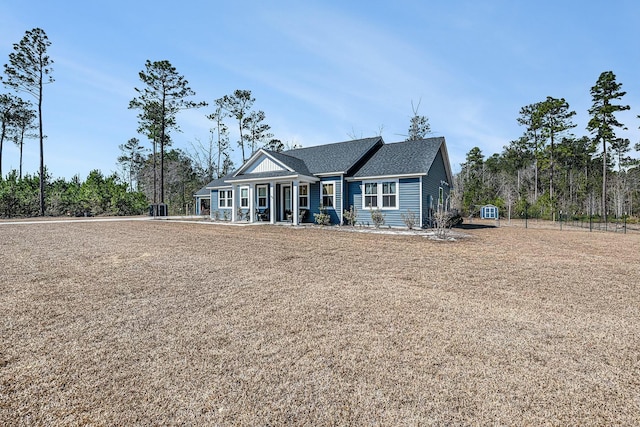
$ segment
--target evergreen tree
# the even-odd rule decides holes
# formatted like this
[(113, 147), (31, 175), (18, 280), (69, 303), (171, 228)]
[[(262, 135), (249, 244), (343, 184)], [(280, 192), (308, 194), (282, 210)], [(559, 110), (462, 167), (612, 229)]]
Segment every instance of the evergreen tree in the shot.
[(169, 141), (169, 133), (171, 129), (180, 130), (175, 121), (178, 112), (185, 109), (197, 108), (207, 105), (203, 102), (196, 102), (186, 99), (196, 94), (189, 86), (187, 80), (166, 60), (152, 62), (147, 60), (145, 64), (145, 69), (139, 73), (140, 80), (145, 84), (143, 89), (135, 88), (139, 96), (130, 101), (129, 108), (141, 110), (139, 117), (141, 121), (151, 121), (158, 132), (158, 138), (160, 150), (160, 201), (164, 204), (164, 149)]
[(216, 177), (219, 178), (223, 176), (222, 171), (222, 161), (225, 157), (229, 157), (231, 149), (229, 141), (229, 135), (228, 128), (224, 122), (224, 118), (229, 114), (222, 108), (225, 102), (223, 97), (215, 100), (216, 109), (213, 113), (207, 116), (207, 117), (215, 123), (215, 127), (211, 129), (211, 133), (215, 133), (217, 145)]
[(554, 163), (555, 145), (556, 139), (566, 131), (576, 126), (570, 119), (577, 113), (569, 110), (569, 105), (564, 98), (557, 99), (552, 97), (547, 97), (547, 99), (539, 104), (538, 113), (540, 117), (540, 128), (544, 137), (550, 141), (549, 150), (550, 161), (549, 166), (550, 173), (549, 182), (550, 187), (549, 198), (552, 208), (555, 213), (554, 182)]
[(34, 122), (37, 116), (36, 112), (33, 110), (33, 106), (30, 102), (19, 99), (13, 114), (14, 130), (12, 137), (13, 141), (19, 148), (19, 178), (22, 179), (23, 171), (23, 156), (24, 138), (34, 138), (38, 136), (28, 132), (36, 128)]
[(542, 127), (542, 118), (540, 112), (540, 102), (522, 107), (519, 112), (520, 116), (516, 120), (521, 125), (526, 127), (524, 135), (518, 140), (518, 144), (513, 147), (518, 149), (523, 153), (532, 153), (534, 158), (534, 170), (535, 174), (534, 181), (534, 202), (538, 197), (538, 164), (539, 154), (544, 146), (544, 140), (541, 133)]
[(13, 45), (13, 52), (9, 54), (9, 64), (4, 65), (6, 77), (4, 84), (16, 90), (28, 93), (36, 99), (39, 130), (40, 158), (40, 165), (39, 172), (40, 176), (39, 191), (40, 215), (45, 216), (45, 175), (43, 143), (44, 139), (42, 113), (43, 86), (54, 81), (51, 75), (53, 62), (47, 54), (47, 49), (51, 44), (45, 32), (38, 27), (26, 32), (22, 40), (17, 44)]
[(415, 108), (412, 101), (412, 109), (413, 115), (410, 119), (410, 124), (406, 141), (416, 140), (420, 140), (425, 138), (431, 131), (430, 125), (427, 117), (418, 114), (420, 103), (419, 101), (418, 104)]
[(586, 128), (594, 135), (594, 141), (602, 143), (602, 189), (601, 212), (605, 221), (607, 217), (607, 178), (608, 160), (607, 145), (613, 143), (616, 139), (614, 128), (622, 128), (624, 125), (617, 120), (614, 115), (617, 112), (630, 109), (630, 105), (621, 105), (612, 102), (618, 101), (627, 93), (621, 90), (622, 84), (616, 82), (616, 76), (611, 70), (601, 73), (596, 83), (591, 89), (591, 93), (593, 104), (589, 111), (591, 118)]
[(232, 95), (226, 95), (215, 102), (219, 106), (231, 116), (237, 120), (239, 135), (238, 145), (241, 151), (243, 164), (246, 160), (245, 145), (245, 132), (248, 121), (246, 119), (255, 101), (255, 98), (251, 96), (251, 91), (247, 90), (235, 90)]

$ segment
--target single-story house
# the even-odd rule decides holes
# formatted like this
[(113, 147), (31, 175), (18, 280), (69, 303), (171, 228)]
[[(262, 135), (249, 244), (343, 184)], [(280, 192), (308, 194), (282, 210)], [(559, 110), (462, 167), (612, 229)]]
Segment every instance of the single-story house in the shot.
[(403, 216), (412, 211), (417, 220), (416, 226), (428, 226), (435, 210), (446, 208), (453, 180), (444, 136), (386, 144), (381, 137), (368, 138), (277, 152), (259, 148), (240, 168), (224, 177), (212, 181), (195, 194), (197, 214), (202, 214), (201, 210), (208, 198), (211, 218), (236, 222), (290, 222), (294, 224), (315, 222), (313, 214), (323, 211), (330, 215), (332, 224), (344, 224), (344, 210), (355, 207), (358, 213), (357, 223), (372, 224), (370, 211), (379, 209), (385, 218), (385, 226), (404, 226)]

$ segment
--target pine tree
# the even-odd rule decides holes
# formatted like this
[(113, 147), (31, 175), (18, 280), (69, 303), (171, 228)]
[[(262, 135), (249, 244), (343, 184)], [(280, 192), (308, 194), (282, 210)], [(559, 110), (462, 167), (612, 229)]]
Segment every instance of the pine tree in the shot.
[(625, 126), (615, 118), (614, 113), (630, 109), (630, 105), (625, 105), (613, 104), (612, 101), (620, 100), (627, 92), (621, 90), (622, 84), (616, 82), (616, 76), (612, 71), (602, 72), (596, 83), (591, 89), (591, 93), (593, 104), (589, 111), (591, 118), (586, 128), (594, 135), (594, 141), (602, 143), (602, 191), (601, 210), (605, 223), (607, 218), (607, 177), (608, 161), (607, 144), (613, 144), (616, 139), (614, 128), (622, 128)]

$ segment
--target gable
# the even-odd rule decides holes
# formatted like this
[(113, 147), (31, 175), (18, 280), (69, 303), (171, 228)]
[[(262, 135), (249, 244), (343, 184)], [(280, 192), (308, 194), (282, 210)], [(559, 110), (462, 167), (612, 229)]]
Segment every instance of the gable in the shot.
[(428, 174), (435, 158), (444, 144), (444, 137), (435, 137), (421, 140), (407, 141), (389, 144), (385, 144), (366, 161), (353, 175), (356, 178), (383, 176), (424, 175)]
[(243, 173), (246, 174), (267, 172), (271, 172), (288, 171), (283, 166), (277, 163), (266, 155), (262, 154), (253, 162), (247, 166)]
[(310, 174), (326, 174), (330, 173), (339, 174), (347, 174), (374, 151), (383, 145), (382, 137), (374, 137), (362, 139), (309, 147), (300, 148), (284, 151), (282, 154), (298, 159), (305, 164)]

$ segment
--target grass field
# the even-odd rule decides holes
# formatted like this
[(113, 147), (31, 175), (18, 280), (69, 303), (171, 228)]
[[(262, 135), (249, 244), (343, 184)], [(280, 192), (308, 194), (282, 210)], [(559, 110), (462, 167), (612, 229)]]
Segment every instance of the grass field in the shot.
[(419, 236), (384, 235), (274, 226), (234, 227), (160, 221), (0, 225), (0, 420), (2, 425), (312, 425), (640, 425), (640, 239), (637, 235), (510, 227), (470, 230), (469, 237), (453, 242), (438, 242)]

